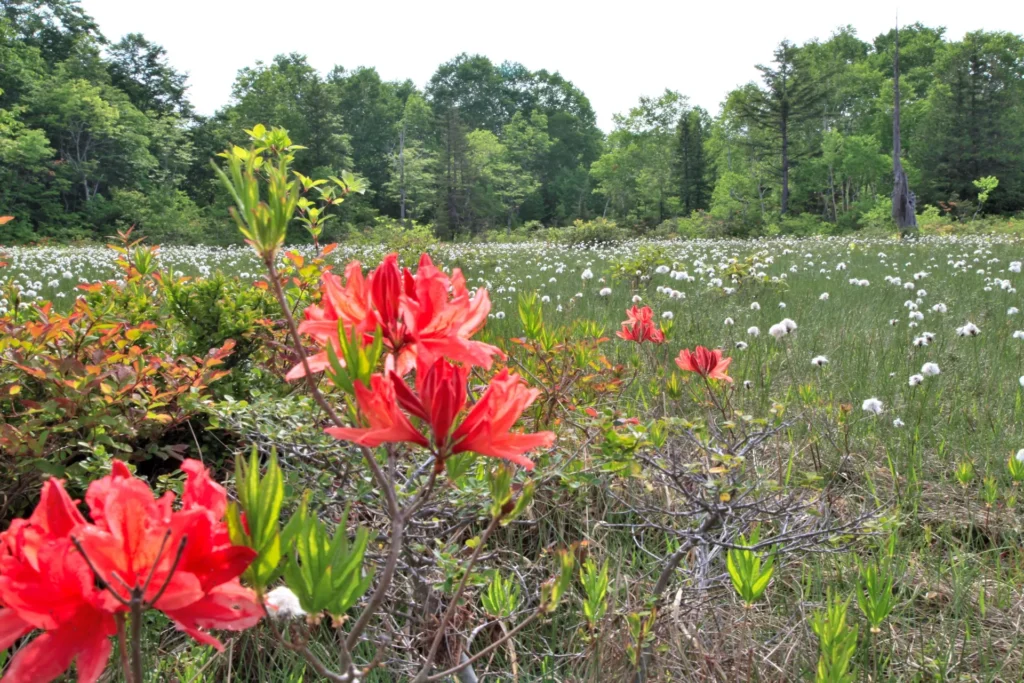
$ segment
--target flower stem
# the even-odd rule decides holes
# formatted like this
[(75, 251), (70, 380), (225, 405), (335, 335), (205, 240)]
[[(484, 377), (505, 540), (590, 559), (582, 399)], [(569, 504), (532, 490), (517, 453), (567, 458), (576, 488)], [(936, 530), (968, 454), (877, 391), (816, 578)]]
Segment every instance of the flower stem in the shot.
[(131, 599), (131, 640), (132, 666), (134, 683), (143, 683), (142, 628), (143, 595), (139, 594)]

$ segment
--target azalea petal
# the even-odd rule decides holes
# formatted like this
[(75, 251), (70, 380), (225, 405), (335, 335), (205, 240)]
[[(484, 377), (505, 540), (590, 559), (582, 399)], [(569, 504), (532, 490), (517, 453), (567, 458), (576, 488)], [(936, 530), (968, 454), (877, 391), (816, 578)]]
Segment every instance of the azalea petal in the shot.
[(74, 619), (55, 630), (40, 634), (14, 656), (6, 671), (3, 679), (4, 683), (45, 683), (58, 677), (68, 669), (73, 660), (78, 659), (78, 683), (96, 683), (105, 668), (111, 652), (110, 636), (115, 630), (113, 619), (110, 615), (91, 609), (83, 609)]
[(4, 683), (46, 683), (55, 679), (69, 668), (77, 652), (69, 643), (59, 641), (52, 631), (41, 634), (16, 653), (7, 668), (3, 679)]
[(16, 641), (32, 631), (34, 627), (29, 623), (20, 618), (13, 609), (7, 608), (0, 608), (0, 651), (5, 650), (12, 646)]
[(192, 573), (176, 569), (168, 581), (166, 571), (156, 571), (145, 596), (147, 601), (155, 598), (158, 592), (163, 589), (160, 599), (154, 604), (155, 608), (165, 612), (182, 608), (203, 599), (204, 593), (201, 583), (196, 575)]
[(93, 634), (91, 638), (86, 636), (88, 643), (79, 648), (76, 664), (78, 672), (78, 683), (96, 683), (106, 668), (112, 649), (112, 641), (104, 634)]
[(212, 646), (219, 650), (223, 650), (223, 644), (202, 629), (213, 628), (240, 631), (254, 626), (263, 617), (263, 610), (252, 591), (243, 587), (236, 580), (217, 587), (202, 599), (181, 610), (168, 611), (167, 615), (174, 621), (177, 627), (198, 641)]
[(85, 519), (63, 487), (63, 483), (57, 479), (49, 479), (43, 484), (39, 502), (30, 519), (31, 523), (38, 525), (54, 536), (66, 536), (76, 527), (85, 523)]
[(200, 577), (204, 589), (222, 584), (238, 577), (256, 558), (259, 554), (254, 550), (244, 546), (231, 546), (207, 555), (204, 566), (208, 571)]
[(181, 470), (185, 472), (187, 477), (182, 496), (182, 507), (186, 510), (193, 507), (201, 507), (209, 510), (215, 519), (221, 519), (227, 508), (227, 493), (225, 488), (211, 478), (208, 470), (202, 462), (194, 459), (185, 459), (181, 466)]
[[(326, 351), (306, 357), (306, 364), (308, 364), (310, 372), (314, 374), (324, 371), (331, 366), (328, 355)], [(292, 381), (304, 377), (306, 373), (305, 365), (301, 362), (291, 368), (285, 376), (286, 381)]]

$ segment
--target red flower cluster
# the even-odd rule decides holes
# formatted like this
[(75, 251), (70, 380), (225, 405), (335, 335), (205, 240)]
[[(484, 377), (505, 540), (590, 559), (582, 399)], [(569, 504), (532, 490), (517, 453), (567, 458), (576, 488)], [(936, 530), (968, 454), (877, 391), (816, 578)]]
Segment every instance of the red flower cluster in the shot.
[(87, 522), (58, 479), (45, 482), (38, 505), (29, 519), (16, 519), (0, 537), (0, 650), (36, 629), (44, 631), (15, 655), (3, 680), (12, 683), (37, 683), (56, 679), (76, 660), (79, 683), (96, 682), (105, 667), (112, 647), (109, 638), (116, 631), (115, 614), (127, 612), (132, 589), (145, 587), (144, 600), (170, 617), (179, 628), (201, 642), (221, 648), (221, 644), (204, 630), (210, 628), (241, 630), (253, 626), (263, 614), (254, 592), (242, 587), (237, 578), (256, 555), (251, 549), (232, 545), (223, 518), (227, 505), (226, 490), (214, 481), (200, 462), (188, 459), (181, 465), (187, 476), (180, 509), (172, 509), (173, 493), (156, 499), (146, 482), (133, 477), (122, 462), (114, 461), (112, 474), (92, 483), (85, 496), (92, 522)]
[[(466, 406), (469, 367), (455, 365), (440, 357), (429, 366), (419, 361), (415, 379), (415, 389), (409, 387), (395, 371), (373, 375), (369, 390), (358, 382), (355, 387), (356, 402), (368, 426), (364, 428), (331, 428), (326, 431), (336, 438), (373, 448), (383, 443), (407, 442), (434, 449), (437, 470), (442, 468), (447, 457), (456, 453), (470, 452), (511, 461), (531, 470), (535, 464), (522, 454), (535, 448), (551, 446), (556, 436), (551, 432), (526, 434), (509, 431), (523, 412), (535, 399), (540, 391), (527, 387), (520, 377), (504, 369), (494, 376), (481, 396), (456, 426), (457, 419)], [(428, 439), (412, 423), (406, 413), (419, 419), (429, 428), (432, 439)]]
[[(493, 356), (503, 354), (496, 347), (470, 339), (485, 323), (490, 307), (487, 291), (481, 288), (471, 297), (460, 269), (455, 269), (450, 277), (435, 266), (427, 254), (421, 256), (416, 273), (399, 267), (397, 254), (389, 254), (377, 268), (364, 278), (361, 264), (355, 260), (345, 268), (345, 283), (336, 275), (325, 272), (321, 287), (321, 305), (308, 307), (298, 330), (311, 336), (323, 345), (333, 344), (336, 351), (340, 348), (339, 323), (347, 336), (354, 330), (370, 339), (380, 327), (384, 343), (394, 357), (397, 372), (403, 376), (415, 367), (418, 360), (429, 365), (442, 356), (469, 365), (490, 368)], [(330, 366), (326, 349), (308, 359), (311, 372), (319, 372)], [(301, 363), (288, 373), (287, 379), (303, 377), (306, 371)]]
[(622, 322), (622, 328), (617, 334), (620, 338), (641, 343), (648, 341), (657, 344), (663, 343), (665, 339), (664, 334), (658, 325), (654, 323), (652, 310), (648, 307), (639, 308), (635, 305), (627, 311), (627, 320)]
[(731, 358), (722, 358), (722, 351), (718, 349), (711, 350), (699, 345), (692, 354), (688, 349), (683, 349), (675, 361), (682, 370), (694, 372), (705, 378), (724, 380), (732, 384), (733, 379), (727, 374), (727, 369), (732, 360)]
[[(539, 393), (506, 369), (494, 376), (478, 401), (467, 410), (467, 380), (472, 366), (490, 369), (494, 356), (505, 357), (496, 347), (470, 339), (484, 324), (491, 306), (486, 289), (478, 289), (471, 298), (462, 273), (456, 268), (450, 277), (435, 266), (427, 254), (422, 255), (415, 273), (399, 267), (397, 254), (390, 254), (365, 279), (358, 261), (346, 266), (346, 282), (331, 274), (323, 275), (321, 306), (309, 306), (299, 329), (323, 344), (340, 349), (339, 327), (346, 336), (355, 331), (368, 343), (379, 330), (389, 352), (383, 372), (371, 376), (369, 388), (357, 381), (353, 392), (364, 426), (327, 429), (333, 437), (373, 448), (385, 443), (413, 443), (433, 451), (439, 472), (450, 455), (469, 452), (505, 459), (531, 469), (534, 463), (522, 455), (533, 448), (550, 446), (556, 437), (550, 432), (526, 434), (509, 431)], [(312, 372), (322, 371), (330, 365), (326, 350), (306, 359)], [(301, 363), (288, 373), (289, 380), (304, 376), (305, 370)], [(415, 368), (415, 387), (410, 387), (403, 378)], [(422, 428), (413, 424), (412, 417), (422, 422)]]

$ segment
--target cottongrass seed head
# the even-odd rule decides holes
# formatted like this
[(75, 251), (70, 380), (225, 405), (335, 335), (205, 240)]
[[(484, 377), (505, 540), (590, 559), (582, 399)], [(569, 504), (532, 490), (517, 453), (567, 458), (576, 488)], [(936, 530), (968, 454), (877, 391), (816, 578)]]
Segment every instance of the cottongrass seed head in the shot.
[(882, 413), (884, 409), (884, 404), (877, 398), (873, 397), (864, 400), (862, 404), (862, 410), (865, 412), (877, 415)]
[(960, 337), (972, 337), (980, 335), (980, 330), (974, 323), (968, 322), (956, 329), (956, 334)]
[(267, 610), (272, 617), (280, 619), (298, 618), (307, 615), (301, 606), (298, 598), (294, 592), (286, 586), (278, 586), (265, 595), (265, 601)]

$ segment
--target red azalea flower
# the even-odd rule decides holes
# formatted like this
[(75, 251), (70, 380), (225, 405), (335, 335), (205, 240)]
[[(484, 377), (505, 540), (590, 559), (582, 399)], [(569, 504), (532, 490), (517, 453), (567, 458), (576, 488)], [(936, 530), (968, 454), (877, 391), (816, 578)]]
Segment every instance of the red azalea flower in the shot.
[(664, 334), (653, 320), (653, 311), (648, 307), (639, 308), (635, 305), (627, 311), (627, 320), (622, 323), (622, 329), (616, 334), (623, 339), (640, 343), (647, 341), (658, 344), (665, 342)]
[(354, 442), (372, 449), (384, 443), (393, 443), (408, 442), (427, 447), (429, 442), (412, 424), (400, 408), (395, 393), (395, 386), (381, 375), (376, 374), (371, 377), (371, 388), (367, 389), (359, 382), (355, 383), (355, 398), (361, 414), (369, 426), (364, 428), (329, 428), (325, 431), (336, 439)]
[[(352, 260), (345, 269), (346, 283), (342, 284), (341, 278), (331, 273), (324, 273), (321, 282), (321, 304), (308, 306), (304, 311), (305, 320), (299, 325), (300, 333), (308, 334), (321, 345), (333, 344), (335, 350), (340, 349), (339, 324), (347, 334), (354, 327), (363, 333), (373, 331), (379, 323), (371, 302), (371, 288), (363, 277), (361, 263)], [(330, 367), (326, 350), (307, 358), (310, 371), (316, 373)], [(286, 380), (293, 380), (305, 376), (305, 366), (300, 362), (287, 373)]]
[(387, 442), (410, 442), (425, 446), (430, 445), (402, 413), (398, 406), (430, 426), (438, 470), (449, 455), (469, 451), (487, 456), (505, 459), (532, 470), (534, 463), (521, 454), (536, 448), (550, 446), (556, 436), (551, 432), (528, 434), (514, 433), (509, 431), (540, 391), (529, 389), (518, 375), (510, 374), (506, 368), (498, 373), (458, 426), (453, 428), (467, 401), (466, 383), (468, 378), (468, 368), (453, 365), (442, 357), (430, 365), (418, 364), (414, 389), (409, 387), (396, 372), (390, 372), (391, 391), (379, 374), (373, 377), (374, 391), (357, 389), (356, 398), (360, 411), (370, 424), (368, 428), (331, 428), (326, 431), (334, 437), (372, 447)]
[(727, 375), (727, 370), (732, 358), (722, 358), (722, 351), (718, 349), (710, 350), (699, 345), (692, 354), (688, 349), (683, 349), (675, 361), (682, 370), (694, 372), (705, 378), (724, 380), (731, 383), (733, 379)]
[(415, 276), (410, 276), (407, 271), (405, 296), (403, 303), (403, 318), (408, 326), (412, 347), (407, 354), (397, 359), (397, 372), (403, 376), (420, 361), (429, 365), (442, 356), (465, 365), (490, 369), (494, 355), (504, 359), (504, 354), (494, 346), (470, 339), (483, 327), (490, 309), (490, 301), (486, 290), (480, 287), (471, 298), (460, 270), (456, 268), (450, 278), (435, 266), (427, 254), (422, 254)]
[[(354, 260), (345, 269), (345, 285), (337, 275), (324, 274), (321, 286), (321, 305), (307, 307), (299, 331), (311, 336), (321, 345), (333, 344), (336, 349), (340, 348), (339, 324), (347, 335), (354, 329), (369, 338), (380, 327), (384, 344), (394, 356), (397, 371), (403, 376), (415, 367), (418, 358), (429, 364), (441, 355), (468, 365), (490, 368), (493, 356), (504, 357), (500, 350), (490, 345), (469, 339), (483, 326), (491, 306), (485, 289), (480, 289), (471, 298), (461, 273), (457, 268), (450, 278), (433, 264), (428, 255), (422, 254), (415, 276), (409, 269), (400, 270), (396, 254), (390, 254), (364, 279), (360, 263)], [(321, 372), (329, 366), (326, 350), (307, 358), (311, 372)], [(304, 376), (306, 368), (300, 363), (289, 371), (285, 378), (291, 380)]]
[(551, 446), (555, 439), (555, 434), (549, 431), (527, 434), (509, 432), (513, 425), (539, 394), (539, 389), (528, 388), (518, 375), (510, 374), (506, 367), (494, 377), (485, 391), (455, 432), (452, 438), (454, 444), (453, 453), (470, 451), (486, 456), (505, 459), (532, 470), (535, 464), (521, 454), (536, 448)]
[(468, 368), (456, 366), (440, 358), (428, 366), (421, 362), (417, 368), (415, 394), (395, 372), (390, 374), (398, 401), (409, 413), (423, 420), (429, 425), (434, 438), (434, 445), (438, 452), (445, 453), (455, 420), (464, 407), (467, 399), (466, 385), (468, 378)]
[(0, 536), (0, 650), (7, 649), (20, 638), (37, 629), (44, 631), (16, 653), (8, 666), (3, 681), (13, 683), (40, 683), (56, 679), (76, 661), (79, 683), (92, 683), (98, 679), (105, 667), (111, 651), (110, 637), (116, 630), (113, 615), (99, 608), (102, 593), (95, 585), (93, 574), (70, 540), (70, 534), (87, 524), (59, 480), (49, 479), (43, 486), (39, 503), (30, 518), (14, 520), (7, 531)]
[(181, 465), (187, 476), (180, 510), (172, 510), (173, 494), (169, 492), (157, 500), (145, 482), (132, 476), (123, 462), (115, 461), (112, 474), (91, 484), (85, 496), (94, 524), (81, 527), (73, 532), (99, 576), (122, 600), (105, 590), (100, 596), (101, 607), (111, 613), (128, 610), (121, 602), (130, 599), (132, 589), (146, 585), (145, 600), (164, 613), (181, 629), (200, 642), (221, 648), (219, 641), (204, 632), (207, 627), (242, 631), (259, 621), (263, 611), (251, 590), (242, 588), (237, 578), (256, 556), (255, 551), (231, 543), (223, 516), (227, 503), (225, 489), (211, 480), (203, 464), (188, 459)]

